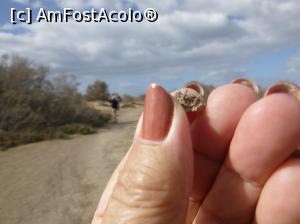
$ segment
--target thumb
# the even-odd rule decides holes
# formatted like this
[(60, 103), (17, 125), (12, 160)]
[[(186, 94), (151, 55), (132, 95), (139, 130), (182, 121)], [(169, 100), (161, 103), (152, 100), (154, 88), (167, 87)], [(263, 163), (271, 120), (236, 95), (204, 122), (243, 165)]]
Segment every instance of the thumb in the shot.
[[(100, 214), (96, 211), (94, 219), (94, 223), (136, 223), (140, 224), (155, 223), (184, 223), (186, 216), (188, 199), (192, 183), (193, 169), (193, 158), (192, 147), (189, 124), (184, 111), (171, 97), (163, 88), (153, 83), (147, 93), (142, 121), (138, 127), (130, 150), (115, 175), (113, 183), (106, 192), (110, 192), (109, 199), (103, 200), (104, 204), (98, 206), (102, 208)], [(108, 197), (104, 195), (102, 197)]]

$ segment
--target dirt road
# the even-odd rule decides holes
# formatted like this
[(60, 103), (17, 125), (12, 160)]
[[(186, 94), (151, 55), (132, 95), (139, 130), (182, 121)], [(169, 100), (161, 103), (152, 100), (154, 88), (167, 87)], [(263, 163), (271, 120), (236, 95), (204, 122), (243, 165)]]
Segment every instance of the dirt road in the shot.
[(14, 148), (0, 154), (0, 223), (7, 224), (85, 224), (90, 223), (92, 216), (105, 185), (117, 164), (126, 152), (131, 143), (131, 139), (133, 135), (137, 121), (142, 109), (142, 107), (132, 109), (126, 109), (121, 112), (120, 118), (118, 124), (110, 124), (106, 127), (100, 130), (97, 134), (86, 136), (77, 136), (70, 140), (57, 140), (38, 143)]

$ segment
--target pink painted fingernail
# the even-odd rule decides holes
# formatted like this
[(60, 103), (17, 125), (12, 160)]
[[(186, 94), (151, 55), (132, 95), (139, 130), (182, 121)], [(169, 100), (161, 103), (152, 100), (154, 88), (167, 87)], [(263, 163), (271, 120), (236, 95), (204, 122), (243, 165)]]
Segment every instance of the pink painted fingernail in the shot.
[(146, 140), (157, 141), (163, 140), (167, 136), (172, 121), (174, 106), (171, 96), (166, 92), (163, 88), (156, 84), (152, 84), (149, 88), (146, 96), (144, 110), (142, 128), (141, 137)]

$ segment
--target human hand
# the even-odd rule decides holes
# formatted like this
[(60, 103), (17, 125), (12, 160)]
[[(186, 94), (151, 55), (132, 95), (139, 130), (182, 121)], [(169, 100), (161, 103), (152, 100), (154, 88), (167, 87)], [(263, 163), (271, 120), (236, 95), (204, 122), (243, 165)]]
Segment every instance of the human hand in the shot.
[(255, 88), (235, 83), (220, 87), (213, 91), (208, 100), (206, 109), (196, 114), (193, 119), (188, 119), (180, 105), (176, 102), (159, 86), (153, 85), (149, 88), (145, 103), (144, 113), (138, 124), (132, 146), (115, 171), (108, 184), (102, 196), (93, 220), (93, 224), (114, 223), (132, 223), (145, 224), (160, 223), (165, 224), (172, 223), (177, 224), (236, 223), (300, 223), (300, 192), (297, 188), (300, 184), (300, 160), (291, 156), (300, 144), (300, 98), (299, 93), (285, 85), (277, 85), (269, 88), (265, 97), (256, 102)]

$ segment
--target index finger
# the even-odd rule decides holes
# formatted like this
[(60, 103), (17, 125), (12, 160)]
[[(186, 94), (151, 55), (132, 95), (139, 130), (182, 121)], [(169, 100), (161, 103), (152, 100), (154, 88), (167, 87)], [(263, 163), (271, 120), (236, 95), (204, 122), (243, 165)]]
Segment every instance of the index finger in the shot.
[(219, 87), (212, 92), (208, 99), (206, 109), (202, 112), (198, 113), (191, 125), (192, 138), (194, 150), (194, 182), (190, 198), (188, 219), (187, 223), (192, 223), (193, 218), (195, 217), (199, 207), (212, 184), (216, 175), (218, 172), (228, 150), (228, 147), (234, 133), (236, 127), (244, 111), (253, 103), (257, 100), (256, 90), (243, 83), (238, 82)]

